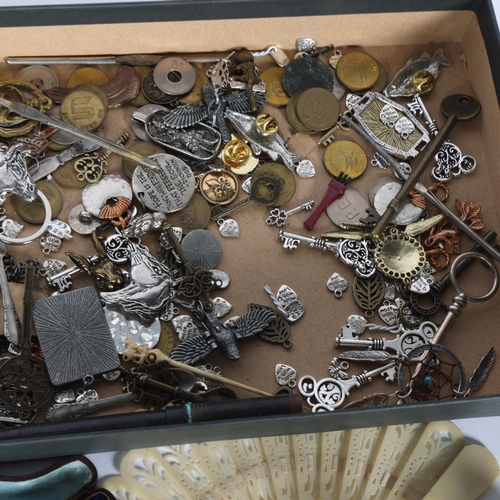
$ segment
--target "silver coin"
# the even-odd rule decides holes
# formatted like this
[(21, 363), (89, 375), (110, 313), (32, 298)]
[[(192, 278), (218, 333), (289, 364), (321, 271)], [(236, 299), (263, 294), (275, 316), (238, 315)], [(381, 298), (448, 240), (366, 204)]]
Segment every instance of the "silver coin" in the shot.
[(193, 173), (191, 169), (184, 161), (170, 154), (157, 154), (149, 157), (156, 160), (160, 168), (156, 171), (142, 166), (138, 166), (133, 173), (132, 182), (133, 191), (136, 197), (146, 206), (153, 211), (158, 211), (166, 213), (176, 212), (187, 206), (194, 194), (196, 185), (196, 181)]
[(180, 58), (172, 57), (161, 60), (154, 68), (153, 75), (154, 82), (160, 90), (170, 95), (181, 95), (187, 93), (193, 88), (196, 81), (196, 74), (192, 65), (187, 61)]
[(220, 261), (222, 253), (222, 247), (217, 237), (209, 231), (203, 229), (200, 229), (189, 232), (183, 239), (181, 244), (188, 258), (194, 267), (199, 267), (210, 270), (216, 267)]
[(41, 90), (47, 90), (51, 88), (59, 86), (59, 81), (57, 76), (51, 69), (46, 66), (42, 65), (33, 65), (24, 68), (18, 73), (17, 77), (26, 80)]
[(369, 201), (373, 207), (375, 195), (381, 187), (388, 183), (396, 181), (394, 177), (383, 177), (381, 178), (376, 180), (371, 187), (369, 193)]
[[(373, 205), (379, 215), (383, 215), (388, 205), (400, 190), (403, 183), (397, 180), (394, 180), (385, 184), (375, 193)], [(424, 210), (412, 204), (408, 198), (403, 201), (400, 208), (390, 221), (392, 224), (405, 225), (415, 222), (420, 218)]]
[(105, 204), (111, 199), (120, 197), (132, 200), (132, 189), (129, 183), (119, 176), (115, 175), (104, 175), (100, 181), (94, 184), (88, 184), (84, 189), (82, 193), (82, 203), (86, 211), (89, 212), (96, 217), (99, 217), (101, 211)]
[(331, 204), (327, 207), (327, 215), (333, 223), (337, 225), (341, 222), (358, 222), (367, 215), (366, 211), (369, 207), (369, 204), (361, 193), (354, 189), (348, 188), (342, 196), (338, 198)]
[[(136, 120), (132, 119), (131, 123), (132, 129), (136, 136), (140, 139), (144, 141), (153, 142), (149, 136), (146, 131), (144, 122), (140, 122)], [(156, 104), (146, 104), (134, 112), (144, 114), (146, 118), (155, 112), (159, 110), (168, 111), (166, 107)]]
[[(50, 136), (50, 141), (62, 146), (70, 146), (77, 142), (80, 138), (69, 133), (63, 130), (58, 130)], [(52, 106), (46, 113), (47, 115), (59, 120), (61, 119), (60, 110), (60, 106)]]
[(76, 232), (80, 234), (91, 234), (101, 223), (100, 219), (92, 215), (90, 212), (86, 211), (83, 205), (80, 204), (72, 208), (68, 215), (68, 222), (72, 229)]

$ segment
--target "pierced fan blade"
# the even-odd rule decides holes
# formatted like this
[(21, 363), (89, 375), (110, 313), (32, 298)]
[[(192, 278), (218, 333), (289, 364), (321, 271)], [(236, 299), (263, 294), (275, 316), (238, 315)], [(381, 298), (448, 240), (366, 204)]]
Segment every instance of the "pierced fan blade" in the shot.
[(114, 78), (99, 87), (105, 93), (108, 98), (108, 104), (110, 108), (115, 108), (120, 106), (129, 102), (137, 96), (141, 89), (141, 78), (138, 72), (133, 68), (129, 66), (121, 66), (118, 70)]

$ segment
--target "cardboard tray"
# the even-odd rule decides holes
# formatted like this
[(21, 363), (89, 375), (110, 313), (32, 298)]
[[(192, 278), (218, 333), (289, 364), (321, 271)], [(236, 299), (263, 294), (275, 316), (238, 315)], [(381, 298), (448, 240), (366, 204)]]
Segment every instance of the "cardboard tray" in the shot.
[[(378, 59), (391, 77), (410, 60), (440, 48), (453, 62), (453, 68), (442, 68), (435, 91), (425, 99), (426, 105), (440, 126), (444, 121), (438, 105), (448, 94), (463, 93), (476, 97), (482, 104), (482, 113), (473, 122), (459, 123), (449, 137), (463, 152), (476, 157), (478, 167), (472, 176), (455, 179), (449, 186), (452, 199), (471, 200), (481, 205), (487, 230), (500, 230), (500, 206), (497, 194), (500, 173), (497, 169), (500, 85), (498, 66), (492, 62), (500, 51), (500, 41), (491, 5), (489, 1), (463, 2), (453, 0), (440, 2), (356, 2), (277, 2), (157, 2), (134, 4), (40, 8), (2, 8), (2, 56), (55, 56), (160, 53), (174, 55), (219, 53), (225, 55), (237, 47), (257, 51), (273, 44), (293, 54), (297, 37), (312, 36), (320, 48), (332, 43), (344, 53), (361, 49)], [(239, 239), (221, 241), (224, 255), (218, 267), (231, 275), (231, 286), (226, 290), (210, 294), (224, 296), (233, 306), (232, 314), (243, 315), (249, 302), (273, 305), (263, 288), (267, 284), (274, 292), (284, 283), (293, 288), (307, 310), (303, 318), (291, 325), (291, 350), (255, 337), (240, 341), (241, 359), (234, 364), (217, 352), (204, 361), (221, 367), (223, 375), (270, 392), (278, 388), (273, 377), (276, 363), (292, 365), (300, 376), (327, 377), (330, 361), (342, 351), (335, 347), (335, 339), (350, 314), (363, 314), (350, 295), (354, 272), (331, 254), (302, 245), (292, 253), (281, 246), (277, 229), (264, 223), (269, 211), (264, 207), (251, 206), (234, 213), (242, 231)], [(128, 429), (126, 424), (110, 432), (92, 432), (92, 417), (80, 420), (85, 433), (65, 434), (51, 424), (48, 436), (2, 442), (0, 432), (0, 460), (10, 460), (219, 439), (299, 433), (500, 414), (500, 368), (494, 365), (486, 384), (471, 398), (449, 401), (269, 418), (252, 418), (223, 422)], [(497, 331), (499, 294), (486, 303), (471, 303), (462, 316), (456, 319), (442, 341), (460, 357), (468, 377), (489, 347), (499, 347)], [(316, 144), (319, 135), (305, 136), (293, 132), (282, 111), (269, 106), (265, 109), (276, 116), (289, 149), (311, 159), (318, 173), (314, 179), (297, 179), (297, 192), (285, 210), (322, 196), (329, 179), (322, 166), (322, 148)], [(100, 132), (113, 141), (129, 128), (132, 106), (110, 111)], [(325, 215), (310, 234), (302, 225), (306, 211), (290, 217), (284, 229), (292, 233), (317, 236), (333, 227)], [(475, 294), (489, 281), (488, 273), (477, 266), (464, 275), (464, 288)], [(52, 256), (65, 260), (64, 251), (71, 249), (86, 256), (95, 253), (88, 239), (77, 236)], [(339, 301), (324, 286), (335, 270), (348, 280), (350, 288)], [(373, 180), (390, 174), (369, 166), (365, 174), (351, 185), (366, 196)], [(31, 256), (44, 260), (37, 242), (21, 247), (10, 247), (17, 262)], [(352, 391), (349, 401), (377, 392), (393, 391), (381, 380)], [(62, 190), (65, 202), (60, 217), (63, 221), (72, 207), (80, 202), (80, 190)], [(337, 138), (349, 138), (363, 145), (370, 159), (374, 151), (352, 132), (339, 132)], [(76, 67), (53, 66), (62, 84)], [(121, 159), (114, 155), (109, 160), (108, 173), (121, 174)], [(0, 75), (15, 76), (20, 68), (0, 63)], [(272, 65), (270, 57), (256, 61), (261, 71)], [(91, 281), (80, 275), (74, 282), (76, 287), (87, 286)], [(462, 252), (472, 247), (472, 242), (462, 235)], [(130, 405), (109, 412), (134, 411), (137, 407)], [(105, 397), (110, 388), (98, 386), (99, 397)], [(101, 66), (112, 77), (117, 67)], [(446, 292), (444, 302), (450, 304), (454, 291)], [(353, 363), (349, 374), (362, 372)], [(217, 233), (215, 222), (207, 228)], [(14, 292), (22, 297), (22, 286)]]

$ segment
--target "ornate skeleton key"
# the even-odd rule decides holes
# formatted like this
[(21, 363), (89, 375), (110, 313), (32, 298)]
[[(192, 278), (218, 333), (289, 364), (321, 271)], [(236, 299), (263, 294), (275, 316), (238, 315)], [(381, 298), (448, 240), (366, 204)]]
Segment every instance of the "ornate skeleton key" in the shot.
[(332, 411), (341, 406), (352, 389), (368, 383), (372, 381), (373, 377), (388, 372), (397, 366), (397, 361), (392, 361), (387, 364), (370, 371), (365, 371), (358, 375), (353, 375), (349, 380), (341, 380), (334, 378), (325, 378), (317, 381), (311, 376), (305, 376), (300, 379), (297, 385), (299, 391), (303, 396), (307, 397), (307, 402), (312, 406), (312, 412), (325, 411)]
[(393, 339), (388, 340), (384, 338), (378, 339), (369, 338), (365, 340), (344, 338), (341, 334), (336, 339), (336, 345), (340, 347), (364, 347), (370, 350), (392, 350), (404, 356), (413, 349), (421, 345), (425, 345), (429, 343), (438, 330), (438, 327), (433, 323), (429, 321), (422, 323), (418, 330), (411, 330), (397, 336)]
[(294, 213), (298, 212), (302, 210), (311, 210), (314, 204), (314, 199), (288, 211), (280, 210), (279, 208), (275, 208), (271, 210), (266, 222), (267, 225), (276, 225), (280, 227), (284, 226), (288, 216)]
[[(77, 173), (78, 180), (85, 180), (89, 183), (97, 183), (106, 171), (104, 167), (108, 164), (107, 159), (112, 152), (109, 148), (104, 152), (99, 154), (95, 152), (93, 155), (87, 154), (75, 162), (74, 167)], [(131, 134), (125, 133), (119, 139), (116, 143), (118, 145), (123, 145), (127, 141)]]
[(319, 238), (302, 236), (282, 231), (279, 231), (279, 237), (283, 242), (283, 247), (292, 250), (297, 248), (300, 242), (306, 243), (313, 248), (318, 248), (324, 251), (329, 250), (346, 264), (354, 267), (356, 274), (361, 277), (370, 277), (375, 273), (376, 267), (373, 258), (373, 251), (369, 249), (368, 245), (365, 241), (343, 240), (332, 242)]
[[(71, 276), (78, 273), (83, 272), (83, 270), (76, 266), (73, 266), (69, 268), (57, 273), (50, 276), (48, 274), (46, 277), (46, 281), (48, 285), (54, 287), (58, 287), (60, 293), (67, 289), (72, 285)], [(94, 264), (99, 263), (101, 259), (98, 255), (87, 258), (90, 264)]]
[(412, 113), (416, 116), (418, 115), (423, 117), (426, 125), (432, 136), (436, 136), (439, 132), (439, 130), (434, 119), (432, 119), (421, 99), (420, 95), (416, 94), (413, 98), (411, 102), (406, 105)]

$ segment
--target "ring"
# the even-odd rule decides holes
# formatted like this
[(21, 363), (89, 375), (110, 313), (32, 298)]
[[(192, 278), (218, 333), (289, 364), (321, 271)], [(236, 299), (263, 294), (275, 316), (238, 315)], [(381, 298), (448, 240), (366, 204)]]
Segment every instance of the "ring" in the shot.
[[(498, 289), (499, 283), (499, 272), (492, 260), (486, 256), (478, 252), (466, 252), (458, 256), (453, 263), (450, 270), (450, 282), (458, 294), (463, 293), (468, 300), (473, 301), (484, 301), (490, 299), (495, 294)], [(456, 273), (459, 262), (468, 258), (476, 258), (484, 262), (489, 267), (492, 272), (494, 281), (491, 290), (487, 293), (485, 295), (479, 296), (470, 295), (463, 291), (458, 285)]]
[(44, 234), (52, 218), (52, 212), (50, 204), (46, 196), (38, 189), (37, 195), (43, 203), (45, 211), (45, 219), (40, 229), (35, 233), (33, 235), (22, 238), (12, 238), (4, 235), (0, 235), (0, 240), (7, 244), (22, 245), (30, 243), (40, 237)]

